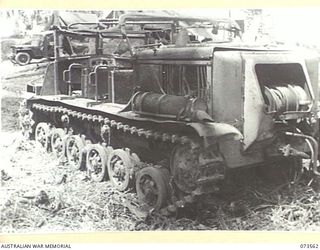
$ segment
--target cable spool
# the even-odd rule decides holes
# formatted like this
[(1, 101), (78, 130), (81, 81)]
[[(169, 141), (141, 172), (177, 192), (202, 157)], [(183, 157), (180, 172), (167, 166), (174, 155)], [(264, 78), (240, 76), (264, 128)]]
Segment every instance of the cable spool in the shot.
[(301, 110), (312, 102), (309, 99), (307, 94), (303, 88), (297, 85), (292, 85), (288, 84), (286, 85), (270, 87), (264, 86), (264, 93), (266, 98), (266, 102), (268, 106), (268, 112), (276, 112), (297, 111)]
[(299, 109), (299, 98), (290, 86), (289, 84), (288, 87), (277, 87), (277, 89), (282, 95), (283, 99), (283, 104), (282, 109), (283, 107), (284, 111), (298, 111)]
[(295, 92), (298, 97), (299, 95), (299, 102), (300, 110), (306, 110), (308, 109), (308, 105), (312, 104), (312, 102), (309, 98), (305, 90), (299, 86), (293, 85), (289, 85)]

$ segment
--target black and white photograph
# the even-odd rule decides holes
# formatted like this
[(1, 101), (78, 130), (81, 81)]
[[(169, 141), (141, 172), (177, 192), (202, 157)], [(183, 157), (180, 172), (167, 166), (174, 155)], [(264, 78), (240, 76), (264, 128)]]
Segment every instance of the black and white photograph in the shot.
[(0, 234), (30, 233), (156, 231), (289, 231), (320, 232), (319, 69), (320, 36), (317, 26), (320, 22), (320, 8), (205, 8), (182, 9), (81, 9), (77, 10), (31, 9), (0, 9), (1, 60), (0, 67), (1, 76), (0, 191)]

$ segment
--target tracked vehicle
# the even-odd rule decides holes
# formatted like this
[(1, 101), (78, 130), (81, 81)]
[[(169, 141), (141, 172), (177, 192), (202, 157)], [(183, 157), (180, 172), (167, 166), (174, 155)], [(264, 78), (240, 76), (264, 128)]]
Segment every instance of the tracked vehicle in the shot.
[[(265, 165), (267, 169), (272, 162), (277, 162), (289, 168), (302, 168), (301, 158), (310, 158), (310, 170), (317, 174), (318, 143), (316, 139), (318, 131), (317, 111), (318, 91), (318, 61), (316, 57), (297, 54), (293, 52), (273, 47), (254, 47), (243, 44), (239, 39), (240, 31), (236, 23), (225, 19), (209, 19), (169, 16), (160, 16), (137, 14), (127, 14), (120, 17), (118, 25), (107, 29), (83, 29), (79, 23), (66, 30), (54, 29), (55, 61), (48, 65), (43, 84), (34, 96), (26, 101), (28, 111), (24, 111), (24, 128), (31, 126), (31, 135), (44, 146), (61, 158), (68, 160), (75, 169), (84, 170), (93, 181), (109, 180), (115, 188), (121, 191), (134, 190), (142, 204), (155, 209), (168, 208), (171, 212), (203, 194), (219, 191), (229, 172), (235, 169)], [(73, 55), (65, 54), (63, 41), (66, 36), (71, 43), (78, 37), (87, 42), (92, 50), (89, 54)]]

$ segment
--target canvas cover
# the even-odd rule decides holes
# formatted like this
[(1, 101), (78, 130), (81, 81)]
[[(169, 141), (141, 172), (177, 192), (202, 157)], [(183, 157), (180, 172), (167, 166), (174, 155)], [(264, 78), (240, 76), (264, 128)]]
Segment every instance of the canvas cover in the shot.
[[(71, 11), (54, 11), (53, 15), (52, 16), (50, 24), (49, 22), (49, 27), (46, 28), (49, 29), (54, 26), (55, 26), (59, 27), (63, 29), (67, 29), (71, 24), (80, 23), (98, 23), (98, 18), (96, 14), (92, 13), (77, 12)], [(88, 27), (88, 28), (93, 26), (87, 25), (78, 25), (77, 27), (85, 28)]]

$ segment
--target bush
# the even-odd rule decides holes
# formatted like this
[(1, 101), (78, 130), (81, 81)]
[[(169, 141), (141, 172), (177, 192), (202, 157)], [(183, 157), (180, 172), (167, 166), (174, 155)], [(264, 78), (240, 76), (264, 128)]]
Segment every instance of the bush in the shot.
[(2, 60), (7, 60), (9, 55), (10, 55), (11, 51), (11, 46), (16, 44), (22, 39), (7, 38), (9, 39), (2, 39), (1, 42), (1, 60), (4, 61)]

